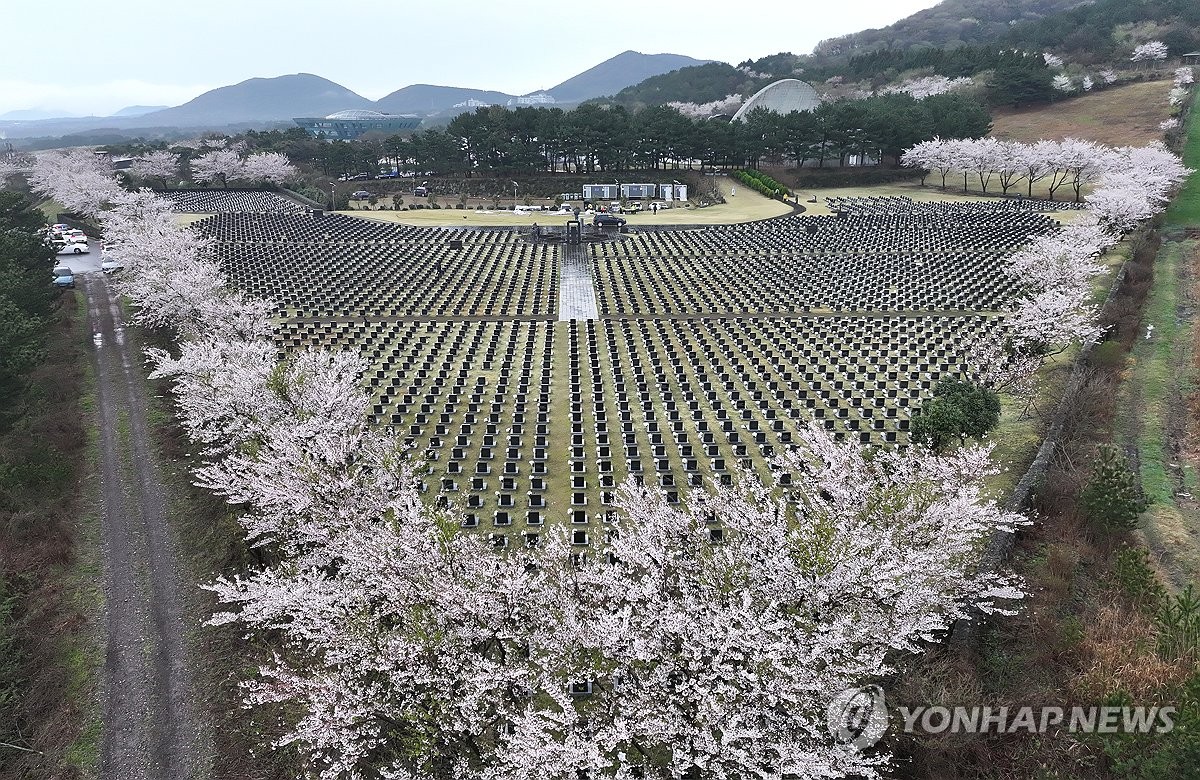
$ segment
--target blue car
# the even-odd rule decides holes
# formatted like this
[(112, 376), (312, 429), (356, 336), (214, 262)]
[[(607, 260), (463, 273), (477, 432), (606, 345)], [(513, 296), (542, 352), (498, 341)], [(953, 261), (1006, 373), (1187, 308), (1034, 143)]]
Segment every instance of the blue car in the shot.
[(69, 267), (62, 266), (56, 267), (53, 271), (53, 282), (54, 286), (62, 288), (75, 288), (75, 280), (73, 272)]

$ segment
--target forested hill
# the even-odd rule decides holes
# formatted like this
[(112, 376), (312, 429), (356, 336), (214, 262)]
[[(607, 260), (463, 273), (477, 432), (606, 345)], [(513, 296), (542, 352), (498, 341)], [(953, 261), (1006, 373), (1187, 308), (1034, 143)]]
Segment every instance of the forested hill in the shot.
[(1172, 55), (1200, 50), (1200, 0), (1096, 0), (1032, 23), (1018, 23), (999, 40), (1003, 43), (1035, 51), (1052, 51), (1068, 61), (1086, 65), (1126, 58), (1133, 45), (1157, 39), (1167, 45)]
[(719, 99), (731, 94), (740, 94), (748, 96), (771, 80), (753, 76), (724, 62), (713, 62), (703, 65), (683, 68), (664, 74), (652, 77), (622, 90), (612, 97), (598, 99), (592, 102), (615, 103), (634, 110), (673, 101), (704, 103)]
[(1080, 0), (945, 0), (934, 7), (920, 11), (887, 27), (867, 30), (823, 41), (813, 50), (814, 65), (826, 66), (859, 53), (880, 48), (905, 50), (911, 47), (949, 47), (988, 43), (1000, 40), (1009, 32), (1014, 22), (1035, 22), (1080, 5)]
[(812, 55), (776, 54), (732, 65), (717, 63), (682, 69), (646, 80), (604, 100), (634, 109), (675, 101), (703, 104), (736, 94), (746, 97), (777, 78), (798, 77), (816, 83), (835, 77), (878, 87), (907, 73), (935, 73), (949, 77), (968, 76), (1006, 66), (1011, 49), (1035, 53), (1053, 52), (1068, 62), (1083, 66), (1127, 60), (1134, 45), (1151, 40), (1163, 40), (1173, 54), (1200, 50), (1200, 0), (943, 0), (938, 4), (881, 29), (871, 29), (821, 42)]

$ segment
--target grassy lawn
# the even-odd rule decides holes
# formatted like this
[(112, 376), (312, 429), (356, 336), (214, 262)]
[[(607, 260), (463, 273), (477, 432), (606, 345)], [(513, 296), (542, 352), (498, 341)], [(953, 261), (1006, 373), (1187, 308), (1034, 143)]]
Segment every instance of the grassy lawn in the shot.
[(1041, 140), (1060, 140), (1067, 137), (1080, 138), (1112, 146), (1142, 146), (1163, 137), (1158, 125), (1169, 116), (1167, 95), (1172, 85), (1170, 80), (1133, 83), (1106, 89), (1044, 105), (1013, 110), (1005, 109), (994, 111), (992, 137), (1029, 143)]
[(1188, 180), (1185, 187), (1167, 210), (1167, 225), (1174, 227), (1200, 227), (1200, 111), (1193, 109), (1189, 117), (1187, 139), (1184, 146), (1183, 155), (1185, 164), (1194, 171)]
[[(1136, 445), (1143, 488), (1153, 503), (1146, 514), (1143, 531), (1150, 548), (1154, 551), (1167, 581), (1178, 585), (1193, 580), (1200, 570), (1200, 504), (1196, 503), (1200, 485), (1197, 475), (1194, 436), (1195, 423), (1189, 412), (1195, 409), (1196, 325), (1193, 312), (1195, 293), (1195, 270), (1200, 260), (1200, 241), (1167, 239), (1156, 258), (1153, 285), (1145, 308), (1144, 327), (1153, 330), (1152, 336), (1139, 338), (1134, 348), (1124, 395), (1120, 430)], [(1200, 175), (1194, 173), (1166, 213), (1169, 228), (1200, 228)], [(1184, 150), (1185, 163), (1194, 168), (1200, 167), (1200, 131), (1194, 111), (1188, 124), (1188, 138)]]
[[(648, 211), (623, 215), (631, 228), (646, 225), (712, 225), (740, 223), (780, 216), (790, 213), (791, 207), (744, 188), (725, 177), (718, 177), (719, 185), (728, 203), (701, 208), (675, 206), (653, 214)], [(529, 227), (535, 222), (543, 226), (564, 224), (568, 217), (549, 213), (501, 211), (485, 208), (477, 211), (473, 208), (459, 209), (444, 206), (440, 209), (424, 209), (412, 211), (380, 210), (376, 211), (354, 210), (339, 212), (351, 216), (418, 226), (462, 227), (490, 226)], [(729, 195), (736, 186), (736, 195)]]
[(46, 199), (37, 204), (37, 210), (42, 213), (47, 223), (54, 223), (58, 221), (58, 215), (67, 210), (59, 202), (50, 199)]
[(1147, 303), (1144, 321), (1147, 330), (1153, 325), (1152, 336), (1139, 338), (1135, 345), (1123, 399), (1120, 427), (1136, 446), (1142, 486), (1153, 503), (1145, 516), (1143, 532), (1151, 549), (1157, 554), (1168, 582), (1183, 583), (1200, 571), (1200, 538), (1196, 522), (1200, 509), (1194, 497), (1200, 487), (1194, 463), (1189, 461), (1182, 445), (1188, 429), (1184, 402), (1194, 391), (1192, 330), (1195, 325), (1186, 314), (1188, 266), (1196, 261), (1200, 247), (1196, 242), (1166, 242), (1156, 259), (1154, 284)]

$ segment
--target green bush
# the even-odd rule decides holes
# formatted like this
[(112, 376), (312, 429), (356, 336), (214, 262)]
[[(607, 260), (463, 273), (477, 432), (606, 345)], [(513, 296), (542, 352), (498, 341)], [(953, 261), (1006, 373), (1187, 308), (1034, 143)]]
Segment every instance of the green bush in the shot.
[(1163, 600), (1155, 616), (1155, 624), (1159, 631), (1158, 648), (1160, 655), (1170, 660), (1185, 658), (1195, 661), (1200, 655), (1200, 598), (1195, 593), (1191, 584), (1181, 593)]
[(998, 425), (1001, 411), (1000, 401), (995, 392), (974, 383), (950, 379), (939, 381), (931, 399), (914, 412), (911, 425), (911, 434), (914, 442), (927, 445), (933, 451), (940, 451), (955, 438), (961, 443), (967, 438), (980, 438)]
[(734, 177), (749, 188), (769, 197), (778, 197), (785, 198), (791, 195), (790, 190), (784, 185), (767, 175), (752, 169), (733, 172)]
[[(1111, 777), (1159, 780), (1196, 776), (1196, 768), (1200, 766), (1200, 671), (1197, 671), (1182, 685), (1167, 693), (1160, 699), (1164, 705), (1177, 708), (1173, 717), (1173, 727), (1168, 731), (1161, 730), (1149, 733), (1123, 732), (1108, 734), (1094, 734), (1090, 738), (1100, 743), (1111, 764)], [(1147, 702), (1134, 702), (1128, 695), (1115, 694), (1104, 703), (1111, 706), (1131, 706), (1152, 704)]]
[(1098, 451), (1098, 457), (1091, 475), (1080, 494), (1080, 504), (1092, 529), (1100, 534), (1109, 535), (1130, 531), (1137, 527), (1140, 515), (1148, 506), (1148, 502), (1142, 491), (1138, 477), (1130, 468), (1125, 458), (1114, 445), (1101, 445)]
[(1118, 586), (1127, 597), (1145, 609), (1156, 610), (1166, 597), (1166, 592), (1149, 563), (1149, 552), (1144, 548), (1125, 545), (1118, 549), (1114, 557), (1114, 573)]
[(1119, 341), (1103, 341), (1095, 346), (1091, 351), (1089, 360), (1095, 366), (1105, 368), (1118, 368), (1124, 365), (1125, 359), (1125, 350)]

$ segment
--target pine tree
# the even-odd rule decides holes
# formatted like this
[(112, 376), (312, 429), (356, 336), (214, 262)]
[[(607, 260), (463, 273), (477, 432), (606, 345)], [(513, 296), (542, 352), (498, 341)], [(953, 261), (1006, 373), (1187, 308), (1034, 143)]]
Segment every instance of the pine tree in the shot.
[(1102, 445), (1099, 449), (1098, 458), (1091, 475), (1080, 496), (1080, 503), (1091, 526), (1100, 533), (1107, 535), (1133, 530), (1137, 527), (1140, 514), (1150, 505), (1141, 490), (1138, 477), (1130, 468), (1125, 458), (1114, 445)]

